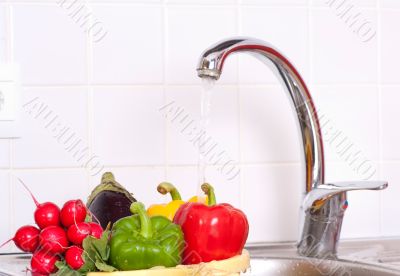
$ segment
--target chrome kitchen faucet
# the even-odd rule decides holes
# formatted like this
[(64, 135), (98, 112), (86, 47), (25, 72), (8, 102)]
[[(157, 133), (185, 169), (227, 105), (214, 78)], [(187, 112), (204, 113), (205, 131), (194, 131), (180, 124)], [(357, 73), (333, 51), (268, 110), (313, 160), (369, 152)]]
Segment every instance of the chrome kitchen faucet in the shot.
[(302, 164), (305, 171), (304, 198), (301, 208), (301, 219), (302, 227), (297, 246), (299, 255), (321, 258), (336, 258), (337, 247), (344, 213), (347, 207), (346, 192), (354, 190), (381, 190), (387, 187), (387, 182), (379, 181), (362, 181), (331, 183), (324, 183), (324, 155), (321, 131), (315, 107), (307, 86), (294, 66), (282, 53), (271, 45), (263, 41), (251, 38), (233, 37), (222, 41), (208, 48), (201, 56), (197, 70), (199, 78), (210, 78), (218, 81), (221, 74), (225, 60), (230, 54), (242, 52), (251, 54), (266, 64), (273, 71), (284, 87), (293, 104), (292, 106), (297, 116), (303, 144), (304, 156)]

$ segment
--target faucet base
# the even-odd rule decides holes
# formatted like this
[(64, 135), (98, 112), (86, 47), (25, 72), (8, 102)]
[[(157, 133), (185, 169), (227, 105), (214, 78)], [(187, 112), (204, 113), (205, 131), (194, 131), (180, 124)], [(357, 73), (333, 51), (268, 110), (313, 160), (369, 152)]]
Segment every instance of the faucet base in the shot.
[(337, 249), (339, 239), (345, 210), (343, 207), (343, 202), (346, 202), (346, 192), (334, 196), (329, 199), (325, 203), (320, 209), (316, 210), (309, 209), (305, 214), (303, 226), (303, 231), (297, 245), (298, 253), (303, 256), (312, 257), (323, 259), (336, 259)]

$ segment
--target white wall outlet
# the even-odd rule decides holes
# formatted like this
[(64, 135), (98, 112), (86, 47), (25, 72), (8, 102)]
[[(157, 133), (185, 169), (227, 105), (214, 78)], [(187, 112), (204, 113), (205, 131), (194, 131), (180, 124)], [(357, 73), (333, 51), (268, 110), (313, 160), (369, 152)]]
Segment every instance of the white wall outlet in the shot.
[(20, 106), (20, 91), (18, 83), (18, 79), (17, 68), (14, 64), (0, 64), (0, 138), (16, 138), (20, 136), (20, 118), (19, 114)]

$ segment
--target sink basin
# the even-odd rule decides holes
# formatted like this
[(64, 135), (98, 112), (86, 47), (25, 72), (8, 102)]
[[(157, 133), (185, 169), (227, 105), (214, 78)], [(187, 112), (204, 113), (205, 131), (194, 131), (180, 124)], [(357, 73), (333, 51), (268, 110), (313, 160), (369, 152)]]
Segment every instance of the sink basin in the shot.
[(251, 270), (244, 275), (251, 275), (276, 276), (280, 275), (289, 276), (316, 276), (320, 275), (329, 276), (333, 275), (348, 276), (387, 276), (400, 275), (400, 271), (393, 270), (375, 265), (360, 263), (356, 263), (348, 261), (336, 261), (312, 259), (294, 258), (252, 258), (251, 263)]
[[(342, 241), (339, 247), (339, 260), (327, 260), (311, 258), (307, 258), (297, 255), (296, 246), (294, 242), (280, 243), (271, 243), (253, 244), (247, 245), (247, 249), (250, 253), (251, 257), (251, 268), (243, 275), (266, 276), (317, 276), (321, 275), (326, 276), (385, 276), (400, 275), (400, 238), (394, 238), (392, 239), (366, 240), (354, 240)], [(30, 256), (23, 254), (0, 254), (0, 276), (12, 276), (27, 275), (23, 272), (29, 265)]]
[(363, 240), (354, 240), (342, 241), (339, 247), (338, 260), (319, 259), (302, 257), (297, 254), (296, 244), (292, 242), (284, 243), (272, 243), (254, 244), (246, 246), (251, 256), (251, 270), (244, 275), (277, 275), (302, 276), (300, 275), (315, 276), (321, 275), (328, 276), (333, 276), (337, 275), (342, 276), (361, 276), (400, 275), (400, 239), (394, 238), (395, 239)]

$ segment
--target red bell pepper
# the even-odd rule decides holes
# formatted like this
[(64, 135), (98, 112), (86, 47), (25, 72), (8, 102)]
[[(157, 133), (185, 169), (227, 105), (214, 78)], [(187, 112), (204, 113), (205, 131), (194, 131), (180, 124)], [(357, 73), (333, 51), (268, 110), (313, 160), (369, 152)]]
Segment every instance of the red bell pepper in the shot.
[(202, 185), (202, 189), (208, 196), (208, 206), (201, 203), (188, 202), (179, 208), (174, 218), (174, 223), (179, 224), (183, 230), (186, 246), (183, 255), (183, 264), (197, 264), (201, 262), (209, 262), (215, 260), (223, 260), (241, 254), (248, 236), (249, 228), (247, 217), (242, 211), (224, 203), (216, 205), (216, 200), (213, 187), (206, 183)]

